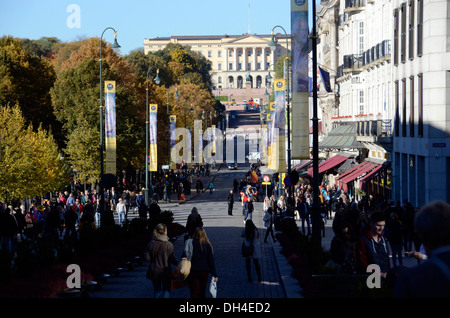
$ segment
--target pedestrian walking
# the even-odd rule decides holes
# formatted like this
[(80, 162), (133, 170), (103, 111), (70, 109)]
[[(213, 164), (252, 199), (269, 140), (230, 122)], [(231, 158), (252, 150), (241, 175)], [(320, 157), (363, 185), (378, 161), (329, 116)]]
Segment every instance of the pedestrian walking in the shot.
[(188, 235), (189, 236), (185, 238), (185, 240), (188, 238), (193, 238), (196, 228), (201, 227), (203, 227), (203, 223), (202, 218), (198, 211), (196, 207), (193, 207), (190, 214), (187, 219), (186, 226), (185, 225)]
[(251, 270), (251, 261), (253, 260), (258, 279), (258, 282), (261, 282), (261, 271), (260, 267), (259, 260), (262, 254), (261, 247), (259, 243), (259, 232), (251, 219), (250, 219), (245, 222), (245, 227), (241, 236), (243, 237), (242, 250), (242, 255), (245, 259), (246, 263), (246, 269), (248, 281), (252, 283)]
[(212, 181), (209, 183), (209, 187), (210, 193), (211, 195), (214, 190), (214, 185)]
[(149, 265), (146, 276), (152, 281), (154, 290), (154, 298), (170, 298), (172, 271), (172, 264), (176, 266), (178, 263), (174, 255), (174, 248), (167, 235), (167, 226), (161, 222), (155, 227), (152, 240), (149, 243), (146, 249), (146, 258), (149, 262)]
[(203, 227), (197, 227), (194, 233), (192, 243), (192, 249), (191, 268), (190, 273), (187, 279), (190, 291), (190, 298), (206, 298), (206, 290), (210, 273), (213, 281), (217, 282), (218, 278), (215, 265), (213, 247)]
[(227, 198), (228, 204), (228, 215), (232, 215), (233, 206), (234, 202), (234, 198), (233, 189), (231, 189), (229, 193)]
[(75, 199), (75, 202), (73, 206), (72, 207), (73, 211), (75, 211), (77, 215), (77, 224), (81, 223), (80, 222), (81, 214), (83, 213), (84, 205), (80, 203), (80, 201), (79, 199)]
[(307, 230), (307, 235), (311, 235), (311, 225), (309, 219), (310, 218), (309, 213), (309, 209), (308, 205), (304, 200), (302, 197), (298, 197), (297, 202), (297, 210), (299, 214), (301, 221), (302, 233), (305, 234), (305, 224), (306, 222)]
[(272, 212), (273, 212), (271, 207), (268, 207), (263, 218), (264, 224), (265, 227), (267, 228), (264, 240), (265, 243), (267, 243), (267, 239), (270, 232), (273, 242), (276, 242), (276, 240), (274, 236), (273, 230), (274, 216)]
[(119, 202), (116, 206), (116, 212), (118, 215), (119, 221), (118, 219), (119, 225), (123, 225), (124, 221), (125, 221), (126, 207), (125, 203), (124, 203), (122, 198), (119, 198)]
[(252, 215), (254, 208), (251, 197), (247, 197), (247, 199), (245, 203), (244, 204), (244, 223), (247, 219), (252, 220)]
[(403, 250), (403, 232), (404, 228), (402, 223), (399, 218), (396, 212), (391, 212), (387, 221), (385, 231), (385, 235), (389, 242), (392, 250), (392, 257), (393, 267), (397, 266), (397, 260), (399, 265), (403, 266), (402, 252)]

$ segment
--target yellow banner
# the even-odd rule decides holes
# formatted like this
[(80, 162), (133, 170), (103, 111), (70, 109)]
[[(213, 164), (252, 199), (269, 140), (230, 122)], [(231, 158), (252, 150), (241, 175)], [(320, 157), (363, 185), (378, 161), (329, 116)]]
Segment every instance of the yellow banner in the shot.
[(275, 99), (274, 110), (274, 114), (272, 120), (272, 127), (271, 164), (272, 168), (279, 172), (286, 172), (286, 147), (285, 143), (287, 130), (286, 129), (286, 108), (285, 79), (274, 79), (274, 95)]

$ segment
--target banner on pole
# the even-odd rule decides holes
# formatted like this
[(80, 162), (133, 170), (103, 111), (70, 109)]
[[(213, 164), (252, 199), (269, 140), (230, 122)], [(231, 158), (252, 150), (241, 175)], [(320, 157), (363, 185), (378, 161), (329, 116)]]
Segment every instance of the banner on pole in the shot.
[(274, 96), (275, 100), (274, 107), (274, 112), (272, 117), (271, 138), (271, 159), (270, 163), (272, 168), (279, 172), (286, 172), (286, 148), (285, 143), (286, 125), (286, 121), (285, 114), (286, 110), (285, 79), (274, 79)]
[[(176, 143), (175, 137), (176, 121), (176, 115), (171, 115), (170, 118), (170, 154), (171, 152), (171, 151), (174, 147)], [(172, 160), (170, 160), (170, 169), (175, 169), (176, 167), (176, 165), (174, 161)]]
[(150, 123), (149, 127), (150, 131), (150, 135), (149, 133), (150, 139), (149, 143), (150, 147), (150, 171), (157, 171), (157, 104), (150, 104), (150, 115), (149, 113)]
[(292, 146), (291, 159), (309, 159), (310, 154), (309, 143), (309, 88), (308, 65), (308, 46), (309, 36), (308, 13), (308, 4), (309, 0), (291, 0), (291, 17), (292, 51), (292, 101), (291, 105), (292, 123), (293, 123), (291, 131), (292, 135)]
[(116, 175), (116, 104), (115, 100), (116, 94), (116, 85), (115, 81), (105, 81), (105, 174), (111, 174)]

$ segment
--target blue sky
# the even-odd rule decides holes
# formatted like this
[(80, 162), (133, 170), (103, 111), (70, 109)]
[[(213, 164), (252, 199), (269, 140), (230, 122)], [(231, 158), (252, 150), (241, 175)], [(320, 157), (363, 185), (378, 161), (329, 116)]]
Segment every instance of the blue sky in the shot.
[[(38, 39), (42, 36), (59, 38), (63, 42), (73, 41), (83, 37), (100, 36), (105, 28), (112, 27), (118, 31), (118, 41), (122, 48), (120, 53), (128, 55), (129, 51), (143, 46), (144, 38), (150, 38), (177, 35), (219, 35), (224, 34), (237, 35), (247, 33), (250, 25), (250, 34), (270, 34), (271, 29), (277, 25), (281, 25), (290, 34), (290, 0), (279, 1), (275, 0), (229, 0), (225, 1), (209, 0), (193, 0), (189, 1), (177, 0), (107, 0), (0, 0), (0, 36), (9, 35), (21, 38)], [(104, 40), (113, 42), (113, 31), (105, 31)], [(77, 17), (77, 11), (71, 10), (71, 3), (80, 10)], [(283, 32), (278, 28), (276, 32)], [(75, 24), (79, 21), (79, 27)]]

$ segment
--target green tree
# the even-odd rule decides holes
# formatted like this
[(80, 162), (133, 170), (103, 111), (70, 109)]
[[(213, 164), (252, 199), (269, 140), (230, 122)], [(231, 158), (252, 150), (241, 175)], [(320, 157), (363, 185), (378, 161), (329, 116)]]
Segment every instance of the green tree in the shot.
[(17, 200), (39, 196), (49, 192), (63, 187), (67, 179), (67, 169), (65, 169), (64, 163), (61, 159), (57, 144), (51, 135), (40, 126), (35, 132), (31, 124), (27, 126), (25, 120), (19, 107), (17, 105), (13, 107), (0, 106), (0, 150), (1, 155), (0, 160), (0, 200)]
[(52, 65), (47, 59), (29, 54), (22, 46), (20, 40), (14, 38), (9, 36), (0, 37), (0, 105), (19, 105), (27, 124), (32, 124), (35, 129), (41, 125), (45, 130), (52, 130), (55, 134), (55, 138), (59, 144), (61, 137), (58, 132), (60, 131), (60, 123), (56, 121), (52, 111), (51, 97), (49, 92), (55, 81), (56, 77), (54, 69)]

